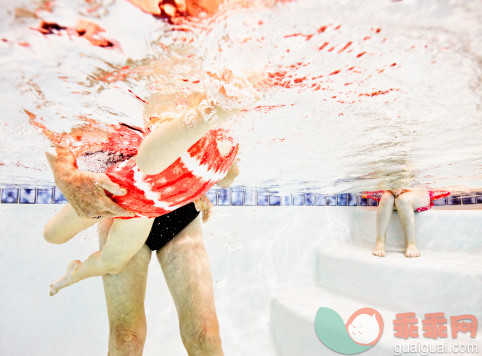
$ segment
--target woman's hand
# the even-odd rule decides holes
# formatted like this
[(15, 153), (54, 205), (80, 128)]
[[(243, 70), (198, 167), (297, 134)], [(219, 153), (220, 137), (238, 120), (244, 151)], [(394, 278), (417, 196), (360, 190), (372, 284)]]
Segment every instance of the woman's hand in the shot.
[(194, 202), (196, 210), (202, 212), (202, 219), (204, 223), (207, 222), (212, 215), (213, 209), (213, 205), (209, 200), (206, 195), (203, 195), (195, 201)]
[(52, 169), (57, 187), (58, 187), (75, 210), (79, 217), (84, 218), (95, 218), (101, 216), (105, 217), (120, 216), (133, 217), (135, 214), (114, 203), (106, 194), (105, 190), (114, 195), (122, 196), (126, 194), (127, 190), (109, 180), (108, 175), (102, 174), (78, 171), (75, 163), (75, 159), (68, 149), (57, 147), (57, 157), (46, 152), (47, 159)]

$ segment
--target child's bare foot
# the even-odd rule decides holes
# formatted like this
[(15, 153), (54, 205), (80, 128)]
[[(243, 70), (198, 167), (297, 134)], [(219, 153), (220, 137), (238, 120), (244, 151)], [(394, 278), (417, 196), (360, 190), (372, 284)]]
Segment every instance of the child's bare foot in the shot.
[(66, 273), (59, 279), (50, 285), (50, 296), (52, 296), (56, 294), (60, 290), (68, 286), (69, 286), (75, 282), (72, 277), (73, 273), (78, 267), (81, 263), (82, 262), (78, 260), (74, 260), (76, 261), (71, 262), (68, 267)]
[(416, 245), (414, 244), (408, 244), (405, 253), (406, 258), (407, 257), (420, 257), (420, 253), (418, 250)]
[(377, 241), (374, 249), (372, 252), (373, 255), (380, 257), (385, 257), (386, 253), (385, 252), (385, 243), (382, 241)]

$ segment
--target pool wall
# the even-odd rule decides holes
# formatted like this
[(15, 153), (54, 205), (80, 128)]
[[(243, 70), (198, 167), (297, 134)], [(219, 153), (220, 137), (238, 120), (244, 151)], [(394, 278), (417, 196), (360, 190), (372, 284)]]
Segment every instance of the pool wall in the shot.
[[(277, 289), (310, 285), (315, 282), (315, 246), (320, 243), (320, 231), (337, 227), (348, 230), (347, 216), (341, 211), (335, 212), (333, 208), (291, 207), (253, 207), (249, 208), (217, 207), (212, 220), (203, 227), (204, 237), (212, 268), (215, 288), (216, 305), (220, 322), (224, 349), (227, 355), (245, 355), (254, 352), (261, 355), (276, 355), (269, 325), (271, 297)], [(54, 297), (48, 296), (49, 284), (61, 275), (70, 261), (85, 258), (98, 248), (95, 228), (91, 228), (64, 245), (51, 245), (42, 239), (43, 224), (63, 205), (59, 204), (1, 204), (0, 209), (2, 232), (0, 278), (6, 286), (0, 292), (2, 315), (0, 319), (0, 348), (3, 354), (14, 355), (31, 354), (34, 350), (36, 355), (64, 355), (67, 349), (69, 355), (98, 355), (107, 353), (108, 327), (101, 278), (92, 278), (62, 291)], [(149, 274), (146, 301), (148, 332), (145, 355), (185, 355), (179, 334), (176, 311), (156, 259), (152, 257)], [(329, 209), (334, 213), (330, 219), (322, 212)]]
[[(206, 194), (213, 204), (219, 206), (374, 206), (379, 205), (377, 201), (370, 198), (366, 198), (364, 193), (355, 193), (325, 194), (313, 192), (303, 192), (291, 194), (279, 194), (276, 190), (249, 188), (242, 186), (235, 186), (227, 189), (217, 188), (210, 189)], [(9, 203), (32, 204), (62, 204), (67, 202), (65, 198), (57, 187), (45, 188), (17, 187), (8, 187), (0, 188), (0, 203), (9, 204)], [(434, 200), (435, 206), (467, 206), (472, 209), (476, 205), (482, 204), (482, 191), (480, 192), (472, 192), (456, 193), (449, 196)]]
[[(326, 207), (257, 206), (242, 208), (234, 206), (216, 206), (212, 220), (203, 227), (205, 242), (212, 268), (216, 302), (225, 354), (293, 355), (330, 354), (313, 333), (314, 310), (322, 306), (337, 308), (345, 319), (357, 304), (388, 311), (383, 343), (390, 342), (392, 312), (406, 312), (408, 307), (419, 314), (434, 311), (475, 313), (481, 321), (480, 308), (475, 303), (482, 293), (481, 261), (482, 210), (460, 211), (431, 211), (417, 214), (418, 236), (422, 253), (422, 259), (410, 260), (402, 256), (401, 232), (395, 212), (389, 233), (388, 255), (384, 260), (370, 255), (374, 237), (376, 208), (372, 207)], [(70, 261), (77, 258), (84, 259), (97, 248), (96, 230), (92, 228), (62, 246), (47, 244), (42, 237), (43, 224), (63, 205), (59, 204), (1, 204), (0, 209), (2, 233), (0, 272), (4, 287), (0, 292), (2, 315), (0, 319), (0, 349), (6, 354), (65, 355), (106, 354), (108, 329), (101, 278), (92, 278), (62, 291), (54, 297), (48, 296), (49, 284), (61, 275)], [(179, 334), (176, 312), (157, 261), (154, 257), (150, 266), (146, 300), (148, 327), (145, 355), (185, 355)], [(378, 280), (394, 285), (386, 289), (374, 288)], [(429, 289), (427, 280), (421, 279), (411, 288), (410, 283), (419, 275), (429, 278)], [(455, 274), (441, 267), (447, 263), (458, 270)], [(440, 296), (433, 300), (433, 288)], [(443, 248), (433, 251), (440, 244)]]

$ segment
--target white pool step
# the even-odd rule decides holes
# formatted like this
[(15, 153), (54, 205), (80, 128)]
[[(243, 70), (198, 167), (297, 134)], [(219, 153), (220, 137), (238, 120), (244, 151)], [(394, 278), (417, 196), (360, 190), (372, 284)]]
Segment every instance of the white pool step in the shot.
[(422, 251), (422, 257), (416, 258), (406, 258), (402, 252), (388, 252), (386, 257), (378, 257), (371, 255), (371, 249), (357, 246), (332, 246), (328, 247), (320, 247), (317, 252), (317, 278), (321, 286), (333, 292), (337, 292), (350, 297), (367, 302), (372, 305), (394, 309), (400, 312), (409, 311), (417, 311), (425, 313), (441, 311), (455, 315), (469, 313), (482, 317), (482, 305), (481, 301), (482, 289), (482, 259), (478, 256), (472, 256), (465, 254), (444, 254)]
[[(415, 214), (416, 222), (416, 233), (417, 243), (420, 249), (426, 251), (455, 252), (463, 252), (482, 255), (482, 210), (437, 210), (433, 209), (429, 211)], [(362, 245), (371, 245), (375, 242), (376, 234), (376, 208), (358, 208), (352, 210), (351, 227), (350, 236), (346, 242)], [(392, 248), (404, 248), (404, 238), (396, 210), (392, 217), (387, 236), (387, 245)], [(443, 235), (440, 234), (440, 227), (443, 227)]]
[[(393, 311), (380, 308), (375, 305), (352, 299), (339, 294), (333, 294), (320, 287), (314, 287), (298, 290), (282, 292), (274, 297), (271, 306), (271, 325), (274, 337), (280, 354), (284, 356), (298, 356), (341, 355), (326, 347), (318, 338), (315, 332), (314, 325), (315, 315), (320, 307), (326, 307), (335, 310), (342, 318), (345, 323), (352, 314), (360, 308), (371, 307), (380, 312), (384, 320), (384, 329), (381, 339), (374, 347), (364, 352), (363, 355), (373, 355), (382, 356), (394, 354), (395, 345), (412, 344), (449, 344), (476, 344), (482, 354), (482, 332), (478, 332), (475, 339), (471, 339), (468, 334), (459, 334), (458, 339), (451, 339), (450, 334), (450, 325), (448, 329), (449, 338), (434, 340), (422, 337), (422, 321), (424, 312), (420, 310), (417, 314), (419, 333), (419, 338), (405, 340), (394, 337), (393, 324), (396, 315), (401, 310)], [(418, 355), (416, 352), (409, 355)]]

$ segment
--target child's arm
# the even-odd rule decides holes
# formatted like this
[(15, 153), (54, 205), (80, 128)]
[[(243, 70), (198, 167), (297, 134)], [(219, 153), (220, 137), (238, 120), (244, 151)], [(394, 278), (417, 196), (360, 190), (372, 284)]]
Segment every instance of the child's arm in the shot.
[(206, 98), (198, 95), (198, 96), (191, 98), (194, 114), (188, 126), (182, 119), (175, 119), (164, 122), (156, 127), (143, 141), (139, 148), (136, 160), (137, 166), (143, 173), (151, 175), (162, 172), (217, 124), (224, 121), (233, 114), (223, 110), (218, 107), (214, 107), (217, 115), (217, 119), (211, 120), (205, 120), (201, 114), (202, 108), (199, 104)]
[[(145, 174), (157, 174), (164, 170), (185, 152), (211, 129), (215, 126), (225, 121), (239, 111), (239, 107), (230, 111), (224, 110), (207, 99), (205, 95), (197, 93), (190, 97), (191, 116), (189, 126), (181, 118), (164, 122), (149, 134), (140, 146), (136, 160), (138, 168)], [(210, 77), (219, 82), (223, 83), (220, 89), (223, 95), (235, 101), (240, 99), (236, 96), (250, 96), (252, 101), (259, 98), (258, 92), (254, 89), (267, 75), (256, 72), (249, 73), (246, 78), (239, 78), (229, 70), (225, 70), (219, 75), (207, 72)], [(225, 89), (227, 84), (231, 88), (238, 88), (239, 92)]]
[(51, 243), (58, 244), (64, 243), (68, 241), (78, 233), (83, 230), (95, 224), (99, 220), (84, 218), (80, 218), (72, 206), (73, 205), (67, 204), (48, 221), (44, 230), (44, 236), (45, 240)]
[(239, 169), (238, 164), (239, 160), (237, 158), (232, 164), (229, 169), (225, 177), (215, 184), (222, 188), (227, 188), (233, 183), (235, 179), (239, 174)]

